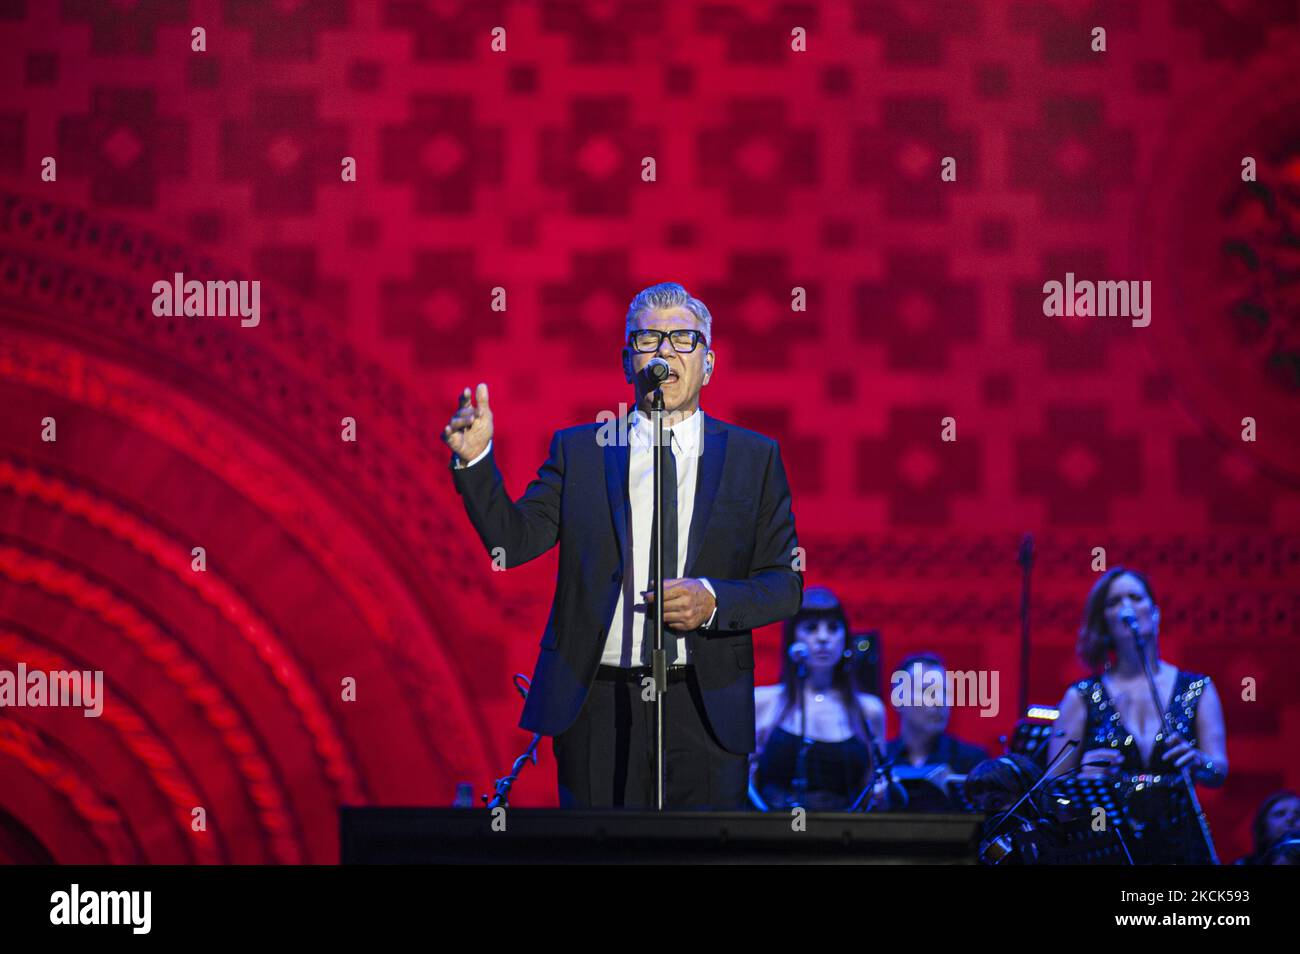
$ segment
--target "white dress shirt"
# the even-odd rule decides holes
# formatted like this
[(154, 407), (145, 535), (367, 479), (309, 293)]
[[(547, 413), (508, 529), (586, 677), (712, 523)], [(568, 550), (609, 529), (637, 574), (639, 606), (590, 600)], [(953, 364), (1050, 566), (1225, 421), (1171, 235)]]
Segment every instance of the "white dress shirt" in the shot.
[[(629, 541), (632, 556), (631, 573), (625, 573), (617, 603), (607, 634), (601, 663), (608, 666), (634, 667), (648, 663), (649, 647), (642, 647), (647, 605), (640, 594), (650, 588), (650, 546), (653, 518), (653, 427), (648, 416), (637, 409), (631, 417), (628, 430), (629, 444), (628, 493), (631, 506)], [(703, 412), (698, 410), (669, 429), (677, 470), (677, 578), (685, 572), (702, 444)], [(684, 634), (679, 634), (665, 626), (665, 642), (677, 638), (676, 665), (690, 662)], [(716, 594), (707, 580), (701, 580), (711, 593)], [(717, 607), (705, 626), (712, 625)]]
[[(632, 518), (629, 530), (629, 544), (632, 555), (631, 575), (625, 572), (616, 606), (607, 633), (601, 663), (608, 666), (635, 667), (648, 663), (649, 646), (645, 648), (646, 658), (641, 657), (647, 605), (640, 594), (650, 587), (650, 546), (653, 517), (653, 428), (649, 417), (638, 409), (632, 415), (628, 429), (629, 447), (628, 489)], [(669, 429), (677, 470), (678, 534), (677, 577), (681, 577), (685, 569), (702, 446), (703, 412), (698, 410)], [(666, 627), (665, 640), (677, 638), (676, 665), (690, 662), (685, 636)], [(456, 460), (456, 468), (474, 466), (486, 457), (491, 448), (490, 440), (484, 451), (467, 463)], [(701, 583), (716, 597), (716, 592), (708, 580), (701, 579)], [(702, 629), (712, 626), (717, 614), (716, 608)]]

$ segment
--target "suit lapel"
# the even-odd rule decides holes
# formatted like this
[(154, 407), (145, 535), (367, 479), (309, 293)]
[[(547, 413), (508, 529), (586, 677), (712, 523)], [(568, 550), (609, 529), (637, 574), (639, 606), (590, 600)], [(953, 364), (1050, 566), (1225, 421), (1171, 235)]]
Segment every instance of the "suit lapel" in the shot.
[(686, 563), (682, 570), (682, 577), (690, 577), (702, 543), (721, 478), (725, 459), (727, 434), (720, 424), (706, 415), (703, 420), (702, 435), (703, 446), (698, 468), (693, 514), (690, 528)]
[[(604, 447), (605, 476), (608, 501), (617, 537), (621, 568), (631, 573), (631, 568), (626, 566), (626, 560), (630, 503), (628, 488), (628, 478), (630, 447), (629, 440), (615, 440)], [(628, 431), (625, 422), (620, 421), (619, 435), (626, 435)]]

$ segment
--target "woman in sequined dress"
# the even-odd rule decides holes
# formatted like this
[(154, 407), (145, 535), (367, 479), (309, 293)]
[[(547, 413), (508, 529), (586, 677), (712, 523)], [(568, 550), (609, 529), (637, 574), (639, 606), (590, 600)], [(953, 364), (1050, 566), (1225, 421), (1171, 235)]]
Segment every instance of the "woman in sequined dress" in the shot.
[[(1052, 740), (1047, 755), (1049, 765), (1070, 738), (1080, 742), (1061, 762), (1054, 775), (1078, 769), (1081, 778), (1104, 778), (1111, 784), (1126, 821), (1121, 830), (1136, 864), (1203, 864), (1211, 858), (1184, 787), (1180, 771), (1186, 765), (1195, 783), (1213, 788), (1223, 785), (1228, 771), (1222, 704), (1209, 676), (1183, 670), (1159, 657), (1158, 640), (1160, 613), (1147, 577), (1136, 571), (1117, 566), (1101, 576), (1088, 594), (1076, 652), (1093, 675), (1070, 686), (1061, 702), (1057, 727), (1064, 731)], [(1158, 690), (1175, 731), (1168, 735), (1154, 704), (1137, 641), (1126, 616), (1142, 636)]]

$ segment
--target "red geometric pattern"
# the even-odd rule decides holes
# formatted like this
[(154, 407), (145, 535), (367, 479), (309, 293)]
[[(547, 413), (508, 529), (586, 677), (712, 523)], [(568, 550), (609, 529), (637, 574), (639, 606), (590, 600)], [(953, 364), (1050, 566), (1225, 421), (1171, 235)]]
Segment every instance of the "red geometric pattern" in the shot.
[[(501, 468), (517, 493), (544, 457), (550, 433), (628, 400), (617, 356), (628, 299), (650, 282), (679, 279), (714, 311), (718, 361), (705, 410), (781, 439), (810, 581), (835, 587), (859, 628), (881, 627), (889, 664), (911, 649), (936, 648), (958, 667), (1002, 672), (1000, 717), (956, 712), (955, 731), (994, 747), (1015, 716), (1020, 534), (1036, 534), (1030, 698), (1053, 703), (1081, 673), (1071, 651), (1094, 549), (1150, 572), (1163, 606), (1165, 657), (1213, 676), (1225, 700), (1232, 777), (1204, 798), (1224, 858), (1247, 850), (1249, 814), (1271, 789), (1297, 786), (1300, 607), (1300, 366), (1295, 240), (1300, 219), (1300, 5), (1295, 0), (730, 2), (230, 0), (3, 3), (0, 17), (0, 667), (103, 668), (109, 697), (101, 720), (60, 709), (0, 710), (0, 813), (58, 862), (334, 862), (339, 804), (446, 804), (459, 780), (483, 792), (526, 742), (509, 676), (530, 667), (553, 587), (554, 558), (495, 574), (460, 510), (437, 435), (464, 384), (492, 384)], [(262, 281), (261, 320), (153, 317), (151, 284), (179, 271), (188, 278)], [(1151, 280), (1153, 320), (1044, 318), (1042, 284), (1070, 273), (1087, 280)], [(550, 750), (515, 789), (518, 804), (552, 804)], [(776, 674), (776, 639), (759, 634), (760, 680)], [(1242, 157), (1258, 160), (1258, 183), (1240, 182)], [(1092, 27), (1107, 27), (1107, 53), (1091, 52)], [(206, 548), (208, 572), (191, 572), (192, 547)], [(793, 27), (807, 30), (807, 53), (790, 51)], [(42, 418), (57, 419), (58, 442), (41, 441)], [(1244, 678), (1258, 680), (1258, 702), (1240, 701)], [(206, 808), (208, 831), (190, 830), (193, 807)], [(356, 419), (358, 441), (341, 442), (342, 418)], [(207, 52), (191, 51), (192, 27), (205, 27)], [(957, 181), (939, 181), (942, 158), (956, 160)], [(43, 157), (57, 159), (57, 181), (41, 181)], [(343, 157), (356, 159), (357, 181), (341, 181)], [(1244, 417), (1256, 420), (1258, 440), (1240, 440)], [(955, 418), (957, 441), (941, 440), (943, 418)]]

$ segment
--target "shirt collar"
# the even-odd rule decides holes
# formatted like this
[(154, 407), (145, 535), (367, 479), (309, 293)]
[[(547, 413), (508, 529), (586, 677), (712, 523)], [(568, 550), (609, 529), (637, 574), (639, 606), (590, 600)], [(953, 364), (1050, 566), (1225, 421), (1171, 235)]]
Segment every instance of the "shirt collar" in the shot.
[[(666, 429), (670, 431), (675, 444), (684, 452), (693, 453), (700, 447), (704, 415), (703, 411), (697, 408), (689, 417)], [(650, 417), (637, 407), (632, 416), (632, 433), (643, 446), (651, 446), (653, 434)]]

